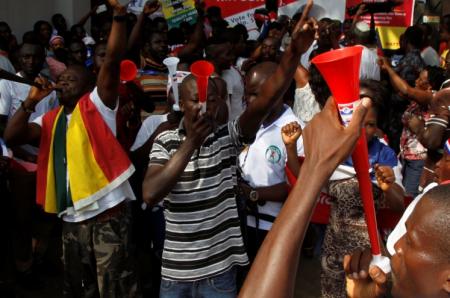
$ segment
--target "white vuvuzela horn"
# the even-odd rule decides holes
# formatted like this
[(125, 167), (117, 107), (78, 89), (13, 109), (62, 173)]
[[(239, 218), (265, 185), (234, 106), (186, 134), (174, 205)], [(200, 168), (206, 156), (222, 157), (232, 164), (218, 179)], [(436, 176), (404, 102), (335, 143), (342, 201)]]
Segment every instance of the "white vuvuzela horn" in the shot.
[(172, 87), (175, 102), (173, 106), (173, 110), (176, 111), (180, 111), (179, 102), (178, 82), (177, 81), (177, 66), (180, 60), (176, 57), (170, 57), (163, 60), (163, 64), (167, 66)]

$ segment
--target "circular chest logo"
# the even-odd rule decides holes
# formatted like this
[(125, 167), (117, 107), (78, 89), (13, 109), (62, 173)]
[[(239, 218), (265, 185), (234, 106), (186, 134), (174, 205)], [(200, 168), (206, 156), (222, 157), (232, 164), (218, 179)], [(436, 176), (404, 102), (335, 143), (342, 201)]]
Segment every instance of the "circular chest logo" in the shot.
[(274, 145), (270, 145), (266, 150), (265, 155), (267, 161), (273, 164), (275, 164), (279, 162), (281, 158), (281, 151), (278, 147)]

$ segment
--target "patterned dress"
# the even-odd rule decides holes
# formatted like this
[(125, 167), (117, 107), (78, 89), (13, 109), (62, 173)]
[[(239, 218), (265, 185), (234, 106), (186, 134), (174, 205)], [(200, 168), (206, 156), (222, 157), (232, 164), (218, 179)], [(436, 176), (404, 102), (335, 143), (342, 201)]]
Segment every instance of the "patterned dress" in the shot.
[[(321, 279), (322, 297), (326, 298), (331, 297), (346, 297), (345, 280), (345, 273), (343, 267), (343, 258), (345, 254), (351, 254), (356, 248), (365, 248), (370, 247), (369, 238), (365, 221), (363, 208), (359, 190), (359, 184), (357, 178), (355, 178), (333, 181), (329, 182), (329, 194), (336, 199), (332, 201), (331, 207), (330, 222), (327, 228), (324, 241), (321, 262), (322, 268)], [(378, 209), (383, 193), (376, 185), (372, 184), (375, 204), (375, 208)]]

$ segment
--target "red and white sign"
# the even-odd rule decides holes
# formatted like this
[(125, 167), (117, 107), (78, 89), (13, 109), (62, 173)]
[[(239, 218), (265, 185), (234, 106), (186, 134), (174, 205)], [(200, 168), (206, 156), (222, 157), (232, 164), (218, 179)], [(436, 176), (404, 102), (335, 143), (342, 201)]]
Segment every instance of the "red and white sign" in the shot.
[[(411, 26), (413, 23), (414, 8), (415, 0), (404, 0), (401, 4), (393, 8), (393, 11), (388, 13), (378, 13), (374, 14), (374, 18), (381, 44), (384, 49), (398, 49), (400, 46), (399, 39), (401, 34), (403, 34), (407, 27)], [(353, 7), (362, 2), (364, 3), (385, 2), (387, 0), (347, 0), (346, 7), (348, 8)], [(367, 14), (361, 18), (370, 25), (370, 15)]]
[[(254, 10), (258, 8), (264, 8), (265, 0), (205, 0), (207, 6), (216, 6), (221, 7), (222, 15), (229, 23), (231, 27), (239, 23), (245, 25), (249, 31), (250, 38), (254, 39), (258, 37), (257, 27), (253, 18)], [(344, 21), (346, 0), (315, 0), (310, 15), (318, 19), (325, 17), (327, 17)], [(301, 11), (306, 4), (307, 0), (280, 0), (279, 5), (278, 14), (292, 17), (296, 12)]]

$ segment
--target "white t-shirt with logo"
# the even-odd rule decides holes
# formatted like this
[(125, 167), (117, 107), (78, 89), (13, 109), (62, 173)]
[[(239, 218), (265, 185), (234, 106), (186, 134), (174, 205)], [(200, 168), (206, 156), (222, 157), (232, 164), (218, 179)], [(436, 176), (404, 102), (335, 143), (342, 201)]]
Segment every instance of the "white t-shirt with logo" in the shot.
[[(285, 105), (285, 111), (280, 117), (267, 127), (261, 126), (256, 135), (255, 141), (239, 155), (239, 164), (243, 174), (243, 178), (248, 182), (252, 188), (265, 187), (282, 183), (287, 181), (285, 172), (285, 168), (287, 160), (287, 154), (285, 146), (282, 140), (281, 131), (282, 127), (287, 124), (295, 121), (299, 123), (303, 129), (304, 123), (296, 117), (291, 109)], [(276, 217), (280, 211), (282, 206), (282, 202), (267, 202), (262, 206), (258, 206), (258, 213)], [(273, 222), (259, 219), (259, 229), (266, 230), (270, 230)], [(297, 142), (297, 155), (304, 156), (303, 143), (301, 136)], [(247, 225), (256, 228), (255, 216), (247, 216)]]

